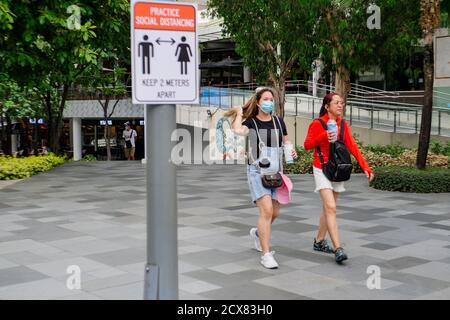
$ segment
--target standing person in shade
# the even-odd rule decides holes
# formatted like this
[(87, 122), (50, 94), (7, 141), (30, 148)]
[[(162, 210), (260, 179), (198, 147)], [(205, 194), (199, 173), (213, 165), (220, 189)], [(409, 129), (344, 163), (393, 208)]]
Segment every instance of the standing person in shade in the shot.
[[(344, 134), (343, 141), (345, 145), (350, 152), (356, 159), (370, 181), (374, 178), (373, 170), (369, 167), (351, 133), (349, 125), (341, 117), (343, 112), (344, 104), (343, 99), (337, 94), (333, 92), (325, 95), (319, 117), (326, 125), (330, 119), (337, 123), (337, 131), (327, 131), (319, 119), (316, 119), (310, 124), (306, 138), (304, 142), (304, 148), (307, 150), (315, 149), (314, 154), (313, 169), (315, 184), (315, 192), (320, 192), (323, 206), (321, 214), (318, 232), (313, 244), (314, 250), (329, 253), (334, 253), (336, 262), (340, 263), (348, 258), (341, 246), (336, 218), (336, 207), (338, 194), (345, 191), (344, 182), (331, 182), (325, 175), (322, 170), (322, 162), (319, 156), (318, 147), (319, 147), (323, 157), (323, 164), (328, 162), (330, 150), (330, 143), (340, 138), (341, 124), (344, 123)], [(335, 250), (333, 250), (327, 245), (326, 236), (327, 232), (329, 233)]]
[[(253, 202), (259, 207), (259, 213), (258, 228), (252, 228), (249, 233), (254, 241), (255, 249), (262, 253), (261, 260), (261, 264), (265, 267), (271, 269), (277, 268), (278, 264), (274, 258), (274, 251), (269, 251), (269, 244), (271, 232), (271, 225), (280, 213), (280, 207), (281, 191), (276, 188), (268, 188), (264, 187), (261, 177), (261, 169), (259, 165), (264, 156), (270, 157), (270, 163), (274, 165), (280, 166), (279, 162), (276, 158), (280, 156), (279, 150), (283, 143), (287, 144), (289, 141), (286, 126), (282, 118), (273, 115), (274, 109), (274, 95), (272, 89), (268, 88), (257, 88), (256, 92), (244, 106), (234, 107), (224, 115), (233, 119), (232, 127), (235, 134), (246, 136), (250, 134), (247, 168), (247, 178)], [(273, 152), (272, 156), (263, 155), (264, 151), (269, 149)], [(298, 157), (294, 149), (292, 153), (293, 158)]]
[(137, 134), (135, 130), (131, 129), (130, 123), (126, 121), (125, 125), (125, 129), (123, 132), (123, 137), (125, 141), (124, 149), (125, 157), (129, 160), (134, 160), (135, 151)]

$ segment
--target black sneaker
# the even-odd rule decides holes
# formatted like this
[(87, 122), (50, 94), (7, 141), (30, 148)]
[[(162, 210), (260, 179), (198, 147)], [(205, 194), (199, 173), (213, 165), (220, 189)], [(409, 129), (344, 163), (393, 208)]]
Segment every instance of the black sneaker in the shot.
[(335, 259), (337, 263), (341, 263), (343, 261), (348, 259), (347, 255), (345, 253), (343, 248), (341, 247), (340, 247), (336, 249), (334, 253), (335, 253)]
[(314, 239), (313, 249), (317, 251), (319, 251), (327, 253), (334, 253), (334, 252), (329, 246), (326, 240), (324, 239), (318, 242)]

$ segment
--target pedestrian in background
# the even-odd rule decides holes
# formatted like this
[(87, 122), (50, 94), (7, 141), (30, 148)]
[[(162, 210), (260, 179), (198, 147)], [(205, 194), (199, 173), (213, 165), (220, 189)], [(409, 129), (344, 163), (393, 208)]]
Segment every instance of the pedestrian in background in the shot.
[(125, 157), (129, 160), (134, 160), (137, 135), (136, 131), (135, 130), (131, 128), (131, 126), (129, 122), (127, 122), (123, 125), (125, 125), (125, 129), (123, 132), (123, 137), (125, 141), (124, 149)]

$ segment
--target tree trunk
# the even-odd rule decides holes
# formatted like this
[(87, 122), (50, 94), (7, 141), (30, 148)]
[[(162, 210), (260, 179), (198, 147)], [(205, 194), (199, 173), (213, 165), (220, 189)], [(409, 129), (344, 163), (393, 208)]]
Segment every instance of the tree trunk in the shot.
[(285, 107), (284, 109), (285, 103), (285, 79), (283, 78), (279, 78), (278, 82), (275, 84), (274, 85), (274, 89), (275, 87), (279, 108), (278, 113), (280, 117), (284, 118), (285, 112)]
[(22, 120), (24, 127), (24, 138), (22, 142), (23, 150), (23, 156), (29, 156), (30, 154), (30, 141), (28, 133), (29, 133), (29, 127), (28, 122), (29, 124), (29, 119), (27, 118), (23, 118)]
[(432, 117), (433, 95), (433, 74), (434, 70), (433, 53), (433, 35), (427, 35), (424, 56), (424, 78), (425, 83), (424, 96), (424, 102), (422, 111), (421, 124), (417, 157), (416, 162), (416, 167), (419, 169), (425, 169), (430, 139)]
[(421, 13), (420, 22), (421, 29), (423, 30), (425, 47), (424, 58), (424, 76), (425, 80), (424, 101), (422, 112), (421, 125), (418, 150), (416, 162), (416, 167), (419, 169), (425, 169), (428, 152), (430, 137), (432, 117), (433, 97), (433, 76), (434, 71), (433, 50), (433, 41), (434, 31), (439, 24), (439, 8), (440, 0), (423, 0), (420, 4)]
[[(348, 93), (349, 93), (351, 89), (350, 76), (350, 70), (345, 67), (344, 65), (340, 64), (339, 63), (337, 70), (335, 74), (336, 80), (336, 93), (340, 96), (341, 96), (345, 103), (347, 99)], [(343, 112), (345, 116), (345, 114), (346, 108), (345, 110), (345, 106)]]
[(47, 90), (46, 101), (47, 115), (48, 121), (49, 143), (50, 149), (55, 153), (60, 154), (61, 150), (60, 139), (63, 125), (62, 121), (63, 113), (68, 93), (69, 84), (63, 84), (63, 91), (61, 95), (61, 99), (57, 108), (56, 116), (53, 108), (51, 96), (51, 92)]
[(39, 135), (39, 127), (38, 120), (36, 117), (35, 121), (34, 130), (34, 137), (32, 145), (33, 145), (34, 154), (37, 155), (39, 154), (39, 150), (38, 152), (39, 147), (39, 143), (38, 139)]
[(271, 82), (271, 86), (275, 89), (275, 93), (276, 97), (274, 97), (275, 102), (277, 102), (278, 106), (278, 110), (274, 110), (279, 116), (283, 118), (285, 113), (284, 111), (285, 99), (285, 77), (283, 76), (279, 76), (272, 73), (271, 73), (269, 77), (269, 78)]
[(55, 152), (54, 145), (54, 139), (55, 141), (54, 132), (53, 113), (51, 97), (51, 92), (48, 90), (45, 95), (44, 101), (45, 99), (46, 113), (46, 117), (48, 133), (48, 143), (49, 151)]
[(2, 121), (2, 130), (4, 133), (4, 138), (2, 143), (3, 147), (3, 151), (5, 155), (12, 155), (12, 142), (11, 138), (12, 132), (12, 124), (10, 116), (6, 113), (5, 112), (4, 119), (5, 121), (6, 119), (6, 127), (4, 127), (3, 119)]

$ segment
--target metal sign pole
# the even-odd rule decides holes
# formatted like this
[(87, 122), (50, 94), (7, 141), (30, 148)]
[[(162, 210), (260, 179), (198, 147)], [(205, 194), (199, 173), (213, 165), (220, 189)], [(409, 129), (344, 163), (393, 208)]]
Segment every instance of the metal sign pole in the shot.
[(176, 105), (165, 105), (145, 105), (146, 137), (148, 151), (146, 155), (146, 169), (147, 203), (146, 207), (147, 219), (147, 263), (145, 267), (144, 300), (171, 300), (178, 299), (178, 271), (177, 212), (176, 168), (171, 159), (171, 151), (175, 143), (171, 141), (171, 136), (176, 128)]
[(144, 300), (178, 299), (178, 266), (176, 169), (171, 159), (171, 153), (176, 142), (170, 139), (176, 128), (176, 103), (197, 104), (199, 99), (198, 90), (199, 83), (198, 62), (197, 4), (173, 3), (174, 1), (131, 0), (131, 38), (133, 98), (133, 104), (145, 104), (146, 175), (147, 201), (146, 209), (147, 219), (147, 259), (145, 267)]
[(147, 201), (147, 263), (145, 267), (145, 276), (144, 299), (148, 300), (171, 299), (178, 299), (178, 273), (177, 230), (177, 202), (176, 179), (176, 166), (170, 161), (171, 151), (175, 142), (171, 142), (171, 135), (176, 128), (176, 105), (147, 105), (145, 109), (147, 125), (146, 137), (149, 149), (146, 167)]

